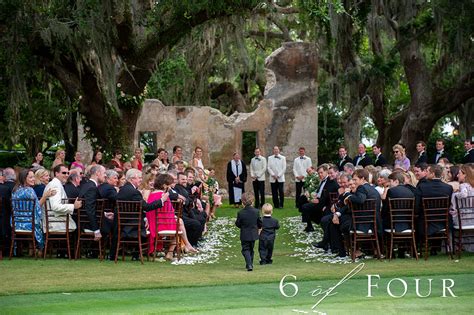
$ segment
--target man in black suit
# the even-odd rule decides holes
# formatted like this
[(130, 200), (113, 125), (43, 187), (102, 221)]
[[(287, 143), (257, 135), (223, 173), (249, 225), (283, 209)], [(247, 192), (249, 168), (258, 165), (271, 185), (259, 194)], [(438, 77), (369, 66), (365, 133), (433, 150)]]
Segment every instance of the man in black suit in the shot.
[(344, 171), (344, 165), (349, 162), (351, 163), (354, 161), (347, 155), (347, 151), (345, 147), (344, 146), (340, 146), (338, 151), (339, 157), (340, 158), (337, 164), (339, 171)]
[[(401, 172), (392, 172), (388, 177), (390, 183), (390, 187), (387, 192), (386, 198), (383, 202), (382, 213), (383, 229), (391, 229), (391, 221), (389, 203), (389, 199), (404, 198), (414, 198), (415, 196), (413, 192), (408, 188), (404, 184), (405, 178)], [(394, 227), (396, 232), (400, 232), (407, 229), (411, 229), (415, 227), (410, 227), (408, 223), (396, 223)], [(411, 218), (405, 218), (408, 220)]]
[(308, 223), (305, 229), (306, 232), (310, 232), (314, 231), (312, 224), (312, 220), (317, 224), (321, 224), (321, 218), (325, 215), (330, 214), (330, 208), (331, 204), (330, 193), (337, 192), (338, 187), (337, 183), (329, 178), (328, 173), (329, 166), (326, 164), (322, 164), (317, 168), (318, 175), (321, 181), (316, 194), (315, 198), (310, 196), (310, 201), (302, 206), (301, 210), (302, 214), (302, 222)]
[[(201, 238), (204, 228), (202, 224), (196, 216), (194, 208), (194, 203), (192, 198), (186, 188), (187, 184), (187, 177), (184, 173), (180, 172), (177, 175), (177, 183), (172, 189), (172, 198), (181, 198), (184, 202), (182, 216), (183, 221), (188, 239), (191, 245), (195, 248), (198, 244), (198, 240)], [(173, 176), (172, 172), (170, 175)]]
[(414, 174), (418, 182), (417, 184), (417, 188), (420, 184), (420, 183), (428, 181), (427, 180), (428, 171), (429, 165), (426, 163), (417, 163), (419, 164), (415, 164), (413, 171), (414, 171)]
[(429, 165), (427, 179), (418, 183), (416, 193), (415, 192), (416, 203), (415, 210), (419, 216), (417, 220), (417, 233), (420, 240), (424, 239), (425, 232), (431, 235), (436, 233), (445, 228), (444, 224), (438, 223), (431, 223), (428, 227), (428, 231), (425, 231), (424, 224), (424, 216), (423, 211), (422, 198), (435, 197), (449, 197), (450, 201), (453, 191), (452, 186), (441, 181), (443, 169), (440, 165)]
[[(168, 193), (164, 193), (161, 198), (151, 203), (147, 203), (143, 198), (141, 192), (137, 189), (140, 184), (142, 180), (142, 172), (137, 169), (132, 168), (126, 172), (126, 183), (121, 188), (117, 195), (117, 201), (141, 201), (143, 211), (147, 212), (159, 208), (163, 207), (163, 205), (170, 195)], [(127, 237), (137, 237), (137, 231), (132, 229), (126, 226), (121, 232), (122, 236)], [(144, 221), (142, 221), (142, 237), (146, 237), (146, 231)]]
[(356, 166), (360, 166), (364, 167), (368, 165), (372, 165), (373, 163), (372, 159), (366, 153), (366, 148), (365, 144), (361, 143), (358, 146), (358, 150), (359, 154), (355, 157), (354, 158), (354, 163), (352, 163)]
[(81, 179), (80, 175), (75, 172), (74, 173), (70, 173), (70, 174), (67, 180), (66, 184), (63, 185), (65, 191), (68, 198), (73, 199), (79, 197), (80, 193), (80, 189)]
[(241, 251), (246, 263), (246, 268), (249, 272), (253, 270), (254, 246), (256, 240), (259, 239), (259, 231), (262, 227), (262, 220), (258, 209), (252, 207), (254, 201), (254, 197), (249, 193), (244, 193), (241, 200), (244, 208), (238, 212), (237, 217), (235, 224), (240, 230), (240, 237), (242, 249)]
[(109, 209), (104, 209), (104, 217), (102, 229), (102, 233), (104, 237), (108, 237), (110, 232), (112, 236), (111, 239), (111, 245), (109, 257), (110, 260), (115, 260), (115, 256), (116, 250), (118, 232), (117, 227), (117, 219), (115, 207), (115, 203), (117, 199), (118, 192), (116, 188), (118, 184), (118, 180), (119, 174), (115, 171), (110, 169), (105, 172), (105, 182), (98, 186), (100, 198), (108, 200), (109, 205), (113, 208)]
[(466, 151), (464, 156), (463, 157), (463, 164), (474, 163), (474, 142), (468, 139), (467, 138), (464, 142), (464, 147)]
[(427, 155), (425, 149), (426, 151), (426, 143), (422, 141), (418, 141), (416, 144), (416, 149), (418, 153), (418, 156), (416, 161), (415, 164), (423, 163), (427, 163), (428, 161)]
[(204, 211), (206, 207), (206, 203), (200, 199), (201, 195), (202, 182), (195, 182), (195, 172), (192, 170), (188, 170), (186, 173), (187, 182), (185, 187), (188, 192), (189, 196), (192, 200), (193, 204), (192, 211), (194, 211), (195, 218), (199, 220), (204, 230), (207, 220), (207, 215), (205, 211)]
[(382, 166), (380, 167), (387, 165), (388, 163), (385, 157), (382, 155), (381, 150), (381, 146), (376, 144), (372, 146), (373, 153), (375, 158), (374, 166)]
[[(382, 224), (380, 214), (381, 199), (380, 195), (375, 188), (368, 183), (369, 177), (369, 172), (365, 169), (359, 169), (354, 172), (353, 176), (353, 180), (356, 187), (357, 187), (355, 193), (351, 194), (344, 202), (350, 201), (355, 204), (362, 204), (368, 199), (375, 199), (376, 211), (376, 216), (377, 232), (380, 236), (383, 233), (382, 228)], [(373, 231), (374, 227), (369, 224), (363, 224), (363, 223), (358, 226), (352, 228), (361, 231), (368, 233), (369, 229)]]
[(81, 189), (79, 195), (80, 198), (84, 199), (84, 203), (83, 205), (89, 221), (88, 225), (84, 226), (81, 226), (81, 229), (88, 229), (94, 231), (94, 240), (99, 241), (102, 237), (99, 224), (96, 217), (96, 200), (100, 199), (100, 195), (99, 191), (98, 186), (104, 182), (105, 178), (105, 168), (100, 165), (95, 165), (90, 169), (89, 174), (89, 181), (81, 186)]
[(436, 153), (431, 160), (431, 164), (437, 164), (441, 158), (445, 158), (448, 159), (449, 162), (453, 163), (453, 160), (452, 160), (450, 155), (445, 151), (445, 143), (443, 139), (437, 139), (436, 142)]
[(4, 245), (5, 252), (8, 252), (10, 247), (11, 229), (10, 221), (11, 211), (11, 197), (13, 189), (15, 185), (16, 177), (15, 171), (11, 168), (5, 168), (2, 173), (3, 173), (4, 183), (0, 184), (0, 196), (2, 199), (1, 209), (0, 218), (0, 231), (1, 235), (0, 236), (4, 242), (3, 247)]

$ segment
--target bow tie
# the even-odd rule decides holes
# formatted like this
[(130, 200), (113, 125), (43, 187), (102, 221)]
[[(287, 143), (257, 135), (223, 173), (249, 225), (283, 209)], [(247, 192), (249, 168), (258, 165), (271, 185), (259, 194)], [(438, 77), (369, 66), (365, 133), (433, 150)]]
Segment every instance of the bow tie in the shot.
[(443, 152), (444, 151), (438, 151), (437, 154), (441, 155)]
[(303, 160), (306, 158), (302, 156), (299, 158)]
[(280, 157), (276, 155), (274, 156), (276, 159), (280, 159)]
[(260, 158), (258, 157), (254, 158), (258, 161), (260, 161)]

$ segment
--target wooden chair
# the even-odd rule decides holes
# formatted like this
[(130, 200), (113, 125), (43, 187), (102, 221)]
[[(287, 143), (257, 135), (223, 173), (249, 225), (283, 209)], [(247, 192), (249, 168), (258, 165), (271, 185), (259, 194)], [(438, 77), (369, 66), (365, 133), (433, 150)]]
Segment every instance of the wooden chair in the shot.
[[(98, 246), (99, 254), (99, 258), (101, 262), (103, 258), (102, 253), (102, 242), (94, 240), (95, 236), (94, 231), (84, 228), (90, 224), (90, 219), (84, 207), (84, 199), (83, 202), (82, 207), (78, 209), (77, 222), (77, 235), (75, 257), (76, 259), (81, 258), (81, 247), (83, 242), (91, 243)], [(102, 226), (103, 211), (104, 207), (105, 199), (97, 199), (96, 204), (96, 211), (95, 215), (99, 228)], [(90, 246), (89, 248), (96, 247), (94, 246)]]
[(355, 261), (355, 252), (357, 249), (357, 244), (363, 242), (370, 242), (375, 253), (376, 252), (379, 259), (381, 258), (381, 255), (377, 230), (376, 209), (376, 199), (368, 199), (362, 204), (358, 204), (350, 202), (348, 203), (352, 213), (352, 229), (350, 233), (351, 255), (352, 260)]
[[(181, 200), (172, 201), (172, 204), (174, 211), (171, 212), (163, 207), (156, 210), (156, 235), (154, 247), (155, 249), (153, 257), (154, 261), (156, 257), (156, 249), (158, 245), (158, 241), (163, 243), (163, 248), (166, 248), (166, 244), (172, 245), (174, 242), (177, 259), (179, 260), (181, 256), (181, 239), (182, 231), (180, 231), (179, 227), (182, 216), (183, 203)], [(166, 227), (171, 225), (176, 227), (173, 229), (167, 229)], [(166, 229), (162, 229), (164, 225)]]
[[(108, 199), (100, 199), (103, 200), (103, 205), (102, 210), (103, 208), (103, 213), (108, 212), (113, 212), (115, 216), (116, 214), (116, 202)], [(105, 234), (102, 234), (102, 239), (101, 239), (103, 251), (105, 254), (106, 250), (107, 245), (109, 249), (111, 248), (112, 240), (112, 235), (113, 231), (111, 231)], [(105, 218), (103, 217), (101, 222), (101, 226), (104, 227), (107, 223)]]
[(3, 252), (5, 249), (5, 239), (4, 232), (5, 234), (4, 228), (5, 224), (4, 217), (5, 215), (3, 214), (7, 211), (4, 208), (3, 202), (4, 202), (2, 197), (0, 197), (0, 260), (3, 260)]
[[(35, 259), (37, 258), (36, 251), (35, 226), (35, 215), (36, 199), (11, 199), (12, 207), (11, 224), (12, 228), (11, 233), (11, 240), (9, 258), (10, 260), (13, 257), (14, 243), (17, 242), (17, 255), (21, 248), (18, 242), (22, 241), (26, 241), (30, 244), (32, 244), (32, 250), (33, 250)], [(32, 226), (31, 230), (23, 229), (19, 226), (22, 224), (27, 224)]]
[[(149, 256), (147, 251), (148, 245), (148, 241), (144, 233), (143, 220), (144, 216), (143, 214), (141, 201), (117, 201), (116, 204), (117, 213), (118, 231), (117, 248), (115, 258), (115, 263), (117, 263), (118, 256), (120, 245), (122, 245), (122, 261), (125, 261), (125, 247), (132, 244), (138, 246), (140, 260), (143, 265), (143, 251), (146, 250), (148, 260)], [(141, 235), (143, 231), (144, 235)]]
[(468, 236), (472, 238), (474, 235), (474, 196), (469, 196), (462, 198), (456, 198), (456, 210), (457, 216), (453, 220), (453, 244), (457, 250), (458, 258), (461, 258), (461, 254), (463, 249), (463, 245), (469, 245), (474, 244), (474, 240), (468, 241), (462, 240), (469, 232)]
[[(418, 260), (418, 255), (416, 245), (414, 216), (415, 198), (388, 198), (390, 214), (390, 229), (383, 230), (389, 235), (389, 243), (390, 243), (388, 256), (390, 261), (392, 259), (393, 245), (395, 241), (401, 241), (405, 242), (409, 241), (412, 255), (415, 254), (416, 260)], [(398, 232), (396, 231), (400, 224), (403, 228), (403, 230)]]
[[(438, 197), (422, 198), (424, 227), (424, 259), (428, 260), (429, 241), (436, 240), (445, 241), (446, 252), (450, 254), (452, 260), (452, 252), (450, 248), (450, 242), (448, 221), (450, 200), (448, 196), (445, 197)], [(437, 231), (429, 235), (430, 229)]]
[[(45, 214), (44, 216), (45, 230), (45, 237), (44, 258), (46, 258), (48, 248), (50, 242), (58, 242), (58, 249), (60, 249), (59, 245), (60, 245), (62, 241), (66, 241), (66, 248), (69, 261), (71, 258), (71, 250), (70, 241), (69, 222), (70, 216), (68, 213), (66, 216), (66, 223), (61, 219), (56, 218), (53, 212), (50, 208), (50, 203), (48, 199), (45, 204), (44, 210)], [(64, 224), (66, 225), (65, 229), (58, 230), (52, 227), (56, 224)], [(52, 248), (49, 250), (52, 251)]]

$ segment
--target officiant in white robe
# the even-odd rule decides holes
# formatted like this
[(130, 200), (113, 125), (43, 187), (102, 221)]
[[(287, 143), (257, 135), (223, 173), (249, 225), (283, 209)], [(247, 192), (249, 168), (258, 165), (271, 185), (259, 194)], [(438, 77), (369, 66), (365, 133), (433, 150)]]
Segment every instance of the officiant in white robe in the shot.
[(247, 171), (245, 163), (240, 159), (240, 155), (234, 152), (232, 160), (228, 162), (227, 167), (227, 179), (229, 191), (229, 203), (236, 205), (241, 204), (241, 196), (244, 191), (245, 193), (245, 183), (247, 179)]

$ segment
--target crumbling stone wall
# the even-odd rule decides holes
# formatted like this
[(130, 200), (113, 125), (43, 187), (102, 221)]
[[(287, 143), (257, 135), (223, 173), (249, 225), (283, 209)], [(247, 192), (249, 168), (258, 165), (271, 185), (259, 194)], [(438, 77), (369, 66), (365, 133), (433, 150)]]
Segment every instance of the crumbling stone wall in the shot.
[[(318, 115), (316, 103), (317, 88), (316, 81), (318, 67), (317, 58), (317, 51), (314, 45), (308, 43), (292, 42), (285, 44), (266, 59), (267, 83), (264, 100), (260, 102), (257, 109), (251, 113), (235, 113), (230, 116), (226, 116), (217, 110), (210, 107), (186, 107), (164, 106), (159, 100), (146, 100), (138, 120), (134, 142), (137, 147), (141, 132), (153, 131), (157, 132), (157, 146), (166, 148), (171, 154), (171, 148), (175, 145), (182, 145), (186, 159), (190, 160), (195, 146), (202, 146), (204, 153), (203, 162), (206, 167), (211, 166), (216, 168), (220, 185), (226, 187), (225, 176), (226, 164), (231, 158), (233, 152), (241, 152), (242, 131), (257, 131), (258, 142), (265, 156), (271, 155), (273, 146), (278, 145), (287, 159), (287, 168), (285, 189), (287, 195), (294, 191), (292, 168), (299, 147), (304, 146), (313, 163), (317, 164), (317, 127)], [(251, 190), (251, 182), (247, 181), (247, 189)]]

